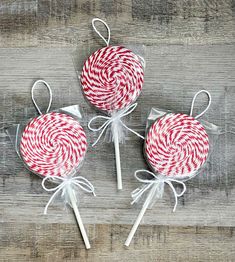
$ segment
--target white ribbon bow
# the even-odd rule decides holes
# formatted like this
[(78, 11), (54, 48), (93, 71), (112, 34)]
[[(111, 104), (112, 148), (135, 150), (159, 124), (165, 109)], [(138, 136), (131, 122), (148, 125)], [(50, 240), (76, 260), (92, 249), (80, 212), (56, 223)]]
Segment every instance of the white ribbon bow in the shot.
[[(88, 124), (88, 128), (92, 131), (97, 132), (101, 131), (97, 139), (92, 145), (93, 146), (95, 146), (98, 142), (103, 134), (110, 124), (115, 123), (113, 122), (117, 121), (124, 127), (139, 137), (143, 139), (145, 138), (130, 128), (125, 125), (121, 119), (122, 118), (128, 115), (134, 111), (137, 105), (137, 103), (135, 103), (131, 105), (120, 111), (116, 113), (111, 116), (96, 116), (91, 119)], [(96, 120), (99, 119), (106, 120), (100, 127), (96, 128), (92, 128), (91, 125), (94, 120)]]
[[(52, 176), (46, 176), (42, 181), (42, 186), (45, 191), (50, 192), (54, 192), (53, 194), (46, 205), (44, 210), (44, 214), (47, 214), (47, 210), (49, 206), (53, 200), (58, 194), (59, 192), (63, 192), (61, 194), (61, 196), (64, 196), (69, 187), (76, 187), (81, 189), (86, 192), (91, 193), (93, 193), (94, 196), (96, 196), (95, 193), (94, 186), (85, 178), (81, 176), (70, 177)], [(47, 188), (45, 185), (46, 180), (47, 181), (53, 182), (58, 184), (60, 184), (56, 186), (51, 188)]]
[[(153, 173), (147, 170), (137, 170), (135, 173), (135, 178), (139, 181), (146, 184), (141, 188), (138, 188), (133, 191), (131, 195), (133, 199), (132, 203), (130, 204), (133, 204), (139, 200), (144, 193), (155, 185), (156, 185), (156, 190), (152, 197), (149, 199), (149, 203), (146, 203), (148, 206), (154, 197), (161, 198), (162, 198), (164, 191), (164, 185), (165, 183), (169, 185), (172, 190), (174, 194), (175, 199), (175, 203), (174, 207), (173, 212), (175, 212), (178, 202), (178, 197), (182, 196), (185, 192), (186, 190), (186, 186), (184, 182), (174, 179), (169, 178), (164, 176), (157, 176)], [(153, 179), (143, 179), (137, 176), (139, 172), (145, 172), (153, 176)], [(182, 185), (183, 189), (181, 193), (179, 195), (176, 191), (175, 188), (171, 182), (175, 182)]]

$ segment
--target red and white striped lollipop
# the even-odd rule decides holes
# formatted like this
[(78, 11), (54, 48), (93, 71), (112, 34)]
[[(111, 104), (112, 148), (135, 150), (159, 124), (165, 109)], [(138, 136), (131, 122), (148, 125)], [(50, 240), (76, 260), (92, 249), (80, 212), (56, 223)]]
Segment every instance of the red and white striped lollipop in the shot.
[(167, 176), (174, 177), (188, 177), (194, 174), (205, 162), (207, 158), (209, 150), (209, 140), (205, 129), (199, 121), (192, 117), (184, 114), (175, 114), (171, 113), (157, 120), (150, 128), (145, 141), (145, 150), (148, 162), (156, 173)]
[[(31, 171), (39, 175), (44, 176), (42, 183), (42, 187), (47, 191), (55, 191), (46, 205), (44, 212), (46, 214), (47, 209), (54, 198), (60, 191), (65, 198), (67, 196), (74, 211), (86, 248), (89, 249), (90, 245), (79, 211), (77, 205), (77, 201), (74, 189), (79, 188), (87, 192), (94, 192), (94, 188), (88, 180), (80, 176), (73, 177), (76, 170), (84, 158), (87, 148), (87, 142), (85, 133), (79, 122), (67, 114), (54, 112), (48, 113), (52, 100), (52, 94), (50, 86), (44, 80), (37, 80), (34, 84), (31, 91), (32, 96), (32, 100), (36, 108), (40, 115), (29, 122), (22, 134), (20, 144), (20, 151), (22, 158)], [(43, 114), (34, 99), (34, 89), (38, 83), (43, 83), (49, 91), (50, 98), (48, 107), (45, 114)], [(55, 181), (58, 185), (54, 188), (48, 188), (44, 185), (46, 180)]]
[[(119, 147), (119, 141), (118, 128), (117, 124), (121, 124), (120, 118), (130, 113), (124, 112), (121, 116), (122, 110), (128, 110), (136, 100), (140, 94), (142, 89), (144, 77), (144, 70), (142, 65), (143, 59), (139, 56), (135, 55), (132, 51), (122, 46), (109, 46), (110, 36), (110, 30), (107, 24), (102, 19), (94, 18), (92, 22), (93, 27), (97, 34), (103, 39), (107, 46), (95, 52), (85, 61), (81, 76), (81, 84), (85, 95), (89, 102), (98, 109), (107, 113), (111, 117), (102, 117), (108, 121), (100, 128), (96, 129), (90, 128), (90, 124), (93, 119), (89, 123), (89, 128), (94, 131), (99, 131), (103, 128), (104, 130), (110, 124), (112, 124), (112, 135), (115, 147), (116, 166), (117, 172), (118, 189), (122, 189), (121, 169)], [(96, 28), (94, 23), (98, 21), (102, 23), (108, 29), (108, 38), (107, 41)], [(102, 130), (101, 135), (104, 134)]]
[[(147, 160), (154, 172), (151, 172), (147, 170), (138, 170), (134, 173), (137, 180), (146, 184), (132, 192), (133, 202), (134, 203), (140, 199), (143, 194), (149, 190), (144, 203), (139, 213), (125, 242), (125, 246), (129, 246), (136, 231), (149, 205), (157, 198), (162, 198), (164, 191), (164, 185), (167, 184), (173, 192), (175, 199), (175, 204), (173, 212), (177, 209), (178, 197), (182, 196), (186, 191), (186, 187), (183, 180), (192, 178), (207, 160), (209, 149), (209, 140), (207, 132), (201, 123), (196, 119), (203, 115), (208, 109), (211, 103), (211, 96), (209, 92), (205, 90), (201, 90), (195, 94), (191, 106), (190, 115), (170, 113), (163, 116), (154, 122), (148, 132), (145, 142), (145, 152)], [(209, 98), (207, 108), (198, 115), (192, 118), (194, 103), (197, 97), (200, 93), (205, 93)], [(181, 193), (177, 192), (174, 187), (173, 182), (183, 185), (183, 189)], [(137, 175), (142, 172), (152, 176), (152, 179), (143, 179)]]
[(79, 165), (84, 158), (87, 148), (87, 144), (85, 132), (79, 123), (75, 119), (68, 115), (61, 113), (53, 112), (34, 118), (26, 127), (22, 135), (20, 147), (21, 156), (28, 167), (34, 172), (43, 176), (61, 176), (66, 175)]
[(85, 96), (89, 101), (90, 103), (100, 110), (110, 113), (118, 111), (128, 106), (136, 101), (142, 90), (144, 73), (140, 60), (133, 52), (126, 48), (121, 46), (108, 46), (98, 50), (89, 57), (84, 64), (84, 65), (81, 77), (81, 82)]

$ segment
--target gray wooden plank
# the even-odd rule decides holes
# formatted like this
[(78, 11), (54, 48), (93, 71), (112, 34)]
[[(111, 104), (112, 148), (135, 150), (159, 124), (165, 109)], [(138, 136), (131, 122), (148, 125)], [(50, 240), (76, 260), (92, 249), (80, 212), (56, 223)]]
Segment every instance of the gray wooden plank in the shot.
[(158, 44), (205, 44), (234, 43), (234, 5), (233, 1), (229, 0), (222, 1), (218, 0), (187, 1), (181, 0), (174, 1), (170, 0), (165, 1), (161, 0), (148, 1), (132, 0), (121, 0), (117, 1), (111, 0), (106, 1), (102, 0), (91, 1), (83, 0), (78, 1), (72, 0), (63, 1), (59, 0), (31, 1), (33, 0), (21, 1), (1, 1), (0, 6), (0, 47), (35, 46), (75, 46), (79, 43), (98, 42), (91, 29), (91, 18), (96, 17), (106, 19), (111, 28), (112, 34), (112, 43), (144, 43), (149, 45)]
[(193, 228), (189, 227), (147, 226), (141, 226), (132, 244), (128, 249), (121, 244), (125, 241), (126, 236), (130, 230), (130, 226), (122, 225), (89, 225), (88, 232), (92, 247), (89, 251), (84, 250), (82, 241), (77, 233), (77, 229), (75, 224), (62, 224), (16, 223), (6, 222), (0, 231), (1, 244), (0, 248), (0, 252), (5, 261), (33, 261), (48, 262), (52, 260), (61, 261), (107, 262), (112, 261), (116, 262), (129, 260), (130, 262), (139, 261), (147, 261), (151, 262), (160, 261), (190, 261), (194, 262), (201, 261), (233, 261), (235, 256), (234, 249), (234, 236), (232, 228), (200, 227)]

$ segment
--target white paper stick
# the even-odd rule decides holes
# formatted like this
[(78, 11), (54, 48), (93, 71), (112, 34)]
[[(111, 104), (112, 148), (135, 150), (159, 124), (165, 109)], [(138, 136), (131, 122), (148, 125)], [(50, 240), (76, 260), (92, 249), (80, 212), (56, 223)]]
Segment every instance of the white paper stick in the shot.
[(158, 185), (156, 183), (152, 188), (148, 195), (148, 196), (138, 216), (129, 234), (125, 243), (125, 246), (129, 246), (136, 231), (146, 211), (154, 195)]
[(77, 206), (75, 196), (73, 190), (70, 188), (68, 188), (68, 191), (71, 202), (76, 218), (78, 224), (80, 229), (80, 231), (84, 241), (86, 249), (90, 249), (91, 246), (90, 245), (89, 240), (86, 233), (81, 217)]
[(117, 130), (115, 127), (112, 129), (114, 142), (115, 150), (116, 165), (117, 177), (117, 186), (118, 190), (122, 190), (122, 182), (121, 167), (120, 158), (119, 143), (119, 139)]

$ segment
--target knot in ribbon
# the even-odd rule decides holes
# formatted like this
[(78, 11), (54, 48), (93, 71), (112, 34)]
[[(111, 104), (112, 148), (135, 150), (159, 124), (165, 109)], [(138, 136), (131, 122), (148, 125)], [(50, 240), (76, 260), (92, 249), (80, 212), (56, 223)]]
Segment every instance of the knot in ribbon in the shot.
[[(119, 123), (125, 128), (139, 137), (143, 139), (145, 138), (139, 134), (132, 129), (126, 126), (123, 122), (121, 118), (122, 118), (128, 115), (134, 111), (137, 105), (137, 103), (135, 103), (131, 105), (120, 111), (115, 113), (110, 116), (96, 116), (91, 119), (88, 124), (88, 128), (92, 131), (97, 132), (101, 131), (97, 139), (92, 145), (93, 146), (95, 146), (98, 142), (110, 124), (112, 124), (116, 122)], [(95, 128), (91, 127), (92, 122), (99, 119), (104, 120), (106, 121), (104, 123), (99, 126), (101, 127)]]
[[(85, 178), (81, 176), (70, 177), (54, 176), (46, 176), (42, 181), (42, 186), (45, 191), (50, 192), (54, 192), (53, 194), (46, 205), (44, 210), (44, 214), (47, 214), (47, 210), (49, 206), (55, 197), (61, 192), (61, 196), (65, 196), (68, 189), (74, 188), (81, 189), (86, 192), (91, 193), (95, 196), (95, 190), (93, 185)], [(46, 187), (45, 184), (46, 181), (54, 182), (54, 183), (58, 184), (57, 186), (50, 188)]]
[[(182, 196), (185, 192), (186, 190), (186, 186), (184, 182), (174, 179), (166, 177), (161, 176), (157, 176), (153, 173), (147, 170), (137, 170), (135, 173), (135, 178), (139, 181), (145, 184), (143, 187), (135, 189), (132, 193), (131, 195), (133, 199), (132, 203), (130, 204), (133, 204), (139, 200), (144, 193), (150, 189), (149, 195), (145, 203), (148, 206), (153, 199), (156, 198), (162, 198), (164, 191), (164, 184), (168, 184), (172, 190), (175, 198), (175, 204), (173, 210), (173, 212), (175, 212), (178, 202), (178, 197)], [(152, 179), (143, 179), (138, 176), (138, 172), (139, 174), (140, 172), (144, 172), (149, 174), (154, 178)], [(179, 194), (177, 193), (175, 188), (172, 182), (174, 182), (182, 185), (183, 189), (181, 193)]]

